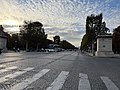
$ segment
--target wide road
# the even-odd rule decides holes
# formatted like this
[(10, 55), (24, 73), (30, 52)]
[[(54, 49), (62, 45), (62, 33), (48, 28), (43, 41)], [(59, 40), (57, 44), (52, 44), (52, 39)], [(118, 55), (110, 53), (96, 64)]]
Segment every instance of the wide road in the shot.
[(108, 58), (92, 57), (82, 54), (78, 51), (66, 51), (62, 52), (45, 53), (37, 52), (30, 52), (10, 53), (5, 53), (0, 55), (0, 90), (120, 90), (120, 58)]

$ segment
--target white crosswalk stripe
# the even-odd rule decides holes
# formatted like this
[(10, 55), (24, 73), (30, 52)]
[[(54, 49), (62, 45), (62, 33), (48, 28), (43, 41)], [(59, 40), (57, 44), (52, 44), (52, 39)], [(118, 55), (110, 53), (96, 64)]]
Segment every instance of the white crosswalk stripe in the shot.
[(10, 67), (3, 69), (0, 70), (0, 74), (11, 70), (19, 68), (15, 66), (11, 67)]
[(2, 68), (6, 66), (7, 65), (0, 65), (0, 68)]
[(14, 78), (22, 74), (26, 73), (26, 72), (31, 70), (35, 68), (31, 67), (28, 67), (28, 68), (21, 70), (23, 71), (18, 71), (14, 73), (10, 74), (0, 78), (0, 83), (7, 81), (10, 79)]
[(87, 74), (80, 73), (79, 76), (79, 83), (78, 90), (91, 90), (90, 84), (88, 78)]
[(10, 90), (22, 90), (28, 86), (30, 84), (37, 80), (44, 75), (50, 70), (48, 69), (43, 69), (43, 70), (36, 74), (31, 78), (29, 78), (18, 84), (12, 87)]
[(62, 87), (69, 73), (70, 72), (62, 71), (59, 75), (50, 86), (50, 87), (47, 88), (47, 90), (60, 90)]
[(108, 77), (101, 76), (102, 81), (103, 81), (106, 86), (108, 90), (120, 90)]
[[(50, 71), (50, 69), (44, 69), (42, 70), (36, 74), (31, 77), (24, 80), (19, 83), (14, 85), (15, 86), (9, 87), (9, 90), (22, 90), (29, 86), (31, 84), (39, 79)], [(50, 85), (50, 86), (47, 87), (46, 90), (61, 90), (65, 82), (66, 81), (69, 74), (69, 71), (62, 71), (57, 77)], [(79, 80), (78, 85), (77, 89), (78, 87), (78, 90), (92, 90), (90, 84), (89, 80), (88, 75), (83, 73), (79, 73), (79, 78), (78, 78)], [(15, 78), (18, 76), (19, 76), (25, 73), (34, 69), (34, 67), (30, 67), (26, 68), (22, 70), (17, 71), (13, 73), (7, 75), (0, 78), (0, 83), (3, 83), (3, 85), (5, 81), (6, 81), (10, 82), (8, 80)], [(110, 77), (100, 76), (100, 78), (103, 82), (105, 85), (107, 89), (108, 90), (120, 90), (114, 83), (115, 82), (111, 82), (113, 81), (108, 78)], [(15, 66), (11, 66), (13, 67), (8, 67), (0, 70), (0, 74), (4, 72), (10, 71), (14, 69), (16, 69), (19, 67)], [(0, 67), (4, 67), (4, 65), (0, 65)], [(6, 89), (8, 90), (8, 88)], [(5, 88), (4, 90), (6, 90)]]

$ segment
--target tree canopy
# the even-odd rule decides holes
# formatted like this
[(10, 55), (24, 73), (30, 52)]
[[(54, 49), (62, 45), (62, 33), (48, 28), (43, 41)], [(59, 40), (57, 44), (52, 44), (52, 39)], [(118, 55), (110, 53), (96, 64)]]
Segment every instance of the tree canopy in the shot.
[(62, 42), (61, 40), (60, 46), (61, 48), (66, 49), (78, 49), (76, 47), (69, 42), (65, 40), (63, 40)]
[(91, 16), (87, 16), (86, 21), (86, 33), (83, 38), (81, 44), (81, 50), (85, 50), (89, 48), (90, 46), (91, 50), (93, 48), (91, 48), (93, 43), (96, 42), (96, 37), (99, 35), (104, 35), (108, 33), (106, 32), (110, 30), (106, 27), (106, 23), (104, 22), (102, 22), (103, 16), (102, 18), (102, 13), (100, 14), (95, 16), (94, 14), (91, 14)]
[(21, 36), (26, 42), (26, 49), (31, 49), (29, 50), (33, 49), (37, 49), (43, 47), (46, 39), (47, 39), (47, 34), (45, 34), (43, 26), (43, 24), (37, 21), (35, 22), (28, 21), (24, 21), (24, 25), (22, 26), (21, 27), (20, 32)]
[(113, 44), (113, 51), (116, 53), (120, 53), (120, 26), (119, 26), (113, 30), (113, 40), (112, 38)]

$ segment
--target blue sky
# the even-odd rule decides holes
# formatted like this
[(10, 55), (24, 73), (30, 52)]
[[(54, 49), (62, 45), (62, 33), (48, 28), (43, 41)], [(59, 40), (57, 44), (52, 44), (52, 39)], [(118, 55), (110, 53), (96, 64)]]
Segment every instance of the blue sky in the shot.
[[(18, 31), (19, 29), (15, 26), (21, 24), (25, 20), (39, 21), (44, 24), (45, 31), (48, 35), (48, 38), (53, 39), (52, 37), (55, 35), (60, 35), (62, 40), (66, 39), (67, 40), (74, 44), (74, 45), (79, 46), (83, 35), (84, 35), (85, 31), (85, 25), (86, 17), (89, 15), (94, 14), (98, 15), (97, 14), (103, 13), (103, 21), (106, 21), (108, 29), (109, 28), (112, 32), (113, 30), (113, 29), (120, 25), (120, 0), (1, 0), (0, 6), (0, 24), (9, 24), (14, 24), (13, 27), (7, 28), (5, 27), (6, 30), (14, 31)], [(9, 21), (9, 23), (6, 22)]]

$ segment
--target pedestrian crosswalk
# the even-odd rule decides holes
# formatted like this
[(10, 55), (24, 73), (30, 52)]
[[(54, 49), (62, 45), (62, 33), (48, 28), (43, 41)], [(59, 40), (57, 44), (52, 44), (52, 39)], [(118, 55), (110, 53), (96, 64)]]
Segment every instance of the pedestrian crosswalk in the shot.
[(90, 84), (88, 78), (87, 74), (80, 73), (79, 76), (79, 83), (78, 90), (91, 90)]
[[(10, 87), (6, 89), (7, 88), (1, 89), (0, 87), (0, 90), (23, 90), (28, 87), (28, 86), (34, 82), (36, 82), (39, 78), (39, 80), (45, 75), (50, 73), (47, 73), (53, 70), (47, 69), (43, 69), (38, 72), (34, 74), (30, 77), (28, 77), (25, 79), (15, 84), (10, 86)], [(65, 83), (69, 78), (68, 77), (70, 76), (70, 72), (68, 71), (61, 71), (53, 81), (47, 88), (46, 86), (46, 90), (62, 90), (63, 87)], [(2, 83), (3, 84), (11, 79), (13, 79), (21, 75), (33, 70), (34, 72), (35, 68), (33, 67), (27, 67), (27, 68), (20, 70), (16, 70), (13, 74), (13, 72), (10, 74), (0, 77), (0, 83)], [(79, 73), (78, 82), (78, 90), (92, 90), (89, 78), (89, 75), (88, 75), (84, 73)], [(104, 76), (101, 76), (99, 77), (104, 84), (106, 86), (107, 90), (120, 90), (116, 84), (108, 77)], [(16, 66), (7, 67), (7, 69), (5, 65), (0, 65), (0, 67), (4, 67), (0, 69), (0, 74), (4, 73), (5, 72), (12, 71), (14, 69), (18, 69), (18, 67)]]
[(51, 87), (49, 87), (45, 90), (60, 90), (62, 87), (69, 73), (70, 72), (62, 71), (59, 75), (50, 86)]
[(5, 67), (5, 65), (0, 65), (0, 69), (1, 68)]
[(36, 74), (31, 78), (29, 78), (18, 84), (12, 87), (11, 90), (22, 90), (27, 87), (27, 86), (41, 77), (49, 71), (49, 69), (45, 69)]
[(6, 76), (0, 78), (0, 83), (3, 82), (7, 81), (8, 80), (16, 77), (27, 72), (28, 71), (32, 70), (34, 68), (29, 67), (28, 68), (21, 70), (23, 71), (18, 71), (14, 73), (6, 75)]
[(11, 70), (16, 69), (18, 68), (15, 66), (11, 67), (10, 67), (3, 69), (0, 70), (0, 74)]
[(104, 82), (108, 90), (119, 90), (119, 89), (108, 77), (102, 76), (101, 77), (102, 81)]

